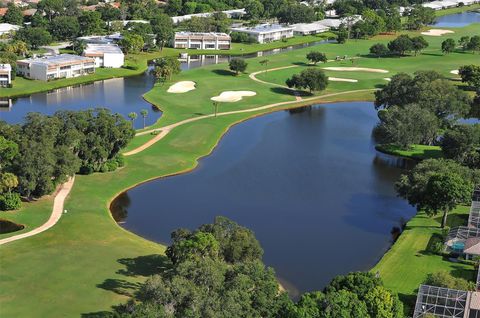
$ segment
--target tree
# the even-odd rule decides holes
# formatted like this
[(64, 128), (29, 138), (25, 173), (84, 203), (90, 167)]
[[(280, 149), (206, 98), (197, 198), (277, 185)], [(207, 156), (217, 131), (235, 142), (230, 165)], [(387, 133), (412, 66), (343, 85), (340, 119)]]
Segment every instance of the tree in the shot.
[(406, 24), (408, 29), (413, 30), (417, 30), (424, 26), (434, 24), (436, 17), (435, 12), (433, 9), (421, 6), (422, 5), (415, 5), (406, 13), (407, 17), (407, 22)]
[(314, 21), (316, 17), (313, 8), (294, 2), (289, 2), (288, 4), (283, 6), (277, 14), (277, 17), (280, 23), (285, 24), (305, 23), (309, 23)]
[(264, 12), (264, 8), (263, 3), (257, 0), (248, 0), (244, 5), (246, 12), (245, 18), (248, 20), (254, 20), (258, 19), (262, 17)]
[(429, 43), (421, 36), (419, 36), (411, 38), (412, 48), (415, 53), (415, 56), (424, 49), (428, 47)]
[(341, 26), (337, 32), (336, 34), (337, 36), (337, 43), (342, 44), (344, 44), (347, 40), (349, 38), (349, 34), (346, 28)]
[(480, 130), (478, 125), (456, 125), (444, 133), (440, 143), (442, 151), (446, 158), (451, 159), (468, 166), (472, 168), (478, 168), (480, 164), (480, 157), (477, 148), (480, 141)]
[(397, 32), (401, 30), (402, 29), (402, 25), (401, 18), (398, 8), (396, 6), (392, 5), (386, 12), (385, 23), (385, 27), (387, 31), (392, 32)]
[(141, 116), (142, 114), (143, 120), (143, 128), (147, 127), (146, 126), (146, 118), (148, 114), (148, 111), (146, 109), (142, 109), (140, 112)]
[(381, 17), (375, 12), (376, 11), (371, 9), (367, 9), (363, 11), (362, 16), (361, 29), (364, 36), (370, 37), (378, 34), (381, 32), (385, 31), (386, 26), (385, 22), (382, 17)]
[(440, 227), (444, 228), (446, 224), (448, 213), (458, 205), (469, 201), (474, 187), (471, 173), (469, 168), (460, 165), (454, 161), (450, 160), (436, 159), (429, 159), (420, 163), (406, 175), (402, 175), (400, 179), (396, 184), (397, 193), (402, 197), (408, 200), (409, 204), (416, 207), (418, 211), (423, 211), (430, 216), (434, 216), (443, 210), (443, 215)]
[(102, 32), (105, 24), (102, 20), (102, 16), (100, 12), (94, 11), (83, 11), (78, 18), (80, 29), (80, 35), (85, 36), (96, 34)]
[(3, 17), (3, 22), (21, 26), (23, 23), (23, 15), (21, 10), (18, 6), (13, 3), (15, 2), (9, 2), (7, 5), (7, 11)]
[(28, 47), (26, 43), (20, 40), (14, 40), (6, 45), (4, 49), (5, 52), (12, 53), (18, 56), (22, 56), (24, 57), (28, 52)]
[(171, 18), (165, 14), (158, 14), (151, 20), (152, 30), (156, 36), (157, 45), (159, 45), (161, 50), (163, 50), (164, 46), (171, 41), (174, 35), (173, 23)]
[(72, 42), (72, 47), (76, 54), (81, 55), (84, 51), (86, 48), (87, 44), (85, 40), (77, 39)]
[(0, 171), (6, 167), (6, 166), (10, 166), (12, 164), (12, 160), (18, 155), (19, 151), (17, 143), (7, 139), (4, 137), (0, 135)]
[(16, 32), (14, 39), (22, 41), (30, 45), (31, 49), (37, 49), (43, 45), (47, 45), (52, 42), (52, 37), (48, 31), (43, 28), (39, 27), (27, 27), (23, 28)]
[(212, 106), (213, 104), (214, 112), (214, 117), (217, 117), (218, 108), (219, 104), (219, 102), (215, 101), (213, 101)]
[(0, 193), (4, 193), (6, 192), (10, 193), (12, 189), (16, 188), (18, 185), (18, 178), (12, 173), (6, 172), (1, 174), (0, 175)]
[(413, 49), (413, 45), (412, 40), (408, 35), (400, 35), (395, 39), (389, 42), (388, 44), (388, 48), (392, 53), (400, 55), (405, 55), (405, 53), (410, 51)]
[(370, 47), (370, 53), (378, 57), (384, 56), (388, 54), (389, 51), (387, 47), (382, 43), (376, 43)]
[(134, 126), (134, 122), (138, 116), (136, 112), (130, 112), (128, 115), (128, 116), (130, 119), (132, 123), (132, 129)]
[(441, 47), (442, 51), (444, 54), (448, 54), (454, 51), (455, 49), (455, 40), (450, 38), (448, 38), (441, 43)]
[(80, 26), (77, 18), (68, 16), (58, 16), (51, 21), (49, 25), (49, 32), (55, 39), (60, 40), (71, 40), (75, 38), (79, 35), (80, 30)]
[(472, 64), (473, 65), (465, 65), (460, 67), (459, 70), (459, 74), (462, 78), (462, 82), (468, 83), (468, 85), (472, 86), (478, 93), (480, 90), (480, 66)]
[(476, 36), (471, 37), (468, 46), (468, 50), (474, 51), (472, 52), (475, 53), (476, 51), (480, 51), (480, 36), (476, 35)]
[(322, 70), (318, 69), (309, 69), (304, 70), (299, 74), (292, 75), (292, 78), (287, 79), (286, 83), (289, 88), (305, 89), (308, 88), (311, 93), (315, 91), (319, 91), (323, 90), (327, 87), (328, 83), (328, 78)]
[(229, 69), (232, 71), (238, 76), (240, 72), (244, 73), (248, 65), (247, 63), (244, 59), (235, 57), (231, 59), (229, 63)]
[(439, 121), (433, 112), (416, 104), (411, 104), (403, 107), (395, 106), (391, 107), (387, 110), (380, 111), (379, 114), (380, 121), (374, 129), (374, 134), (377, 140), (381, 143), (395, 145), (403, 149), (408, 149), (413, 144), (424, 144), (429, 145), (433, 143), (437, 138), (439, 126)]
[(139, 34), (125, 33), (119, 43), (125, 53), (137, 53), (141, 51), (143, 49), (144, 45), (144, 39)]
[(461, 46), (464, 51), (468, 50), (468, 46), (470, 42), (470, 37), (468, 36), (462, 36), (458, 41), (459, 45)]
[(267, 73), (268, 69), (268, 67), (269, 59), (264, 59), (259, 62), (262, 66), (266, 67), (265, 68), (265, 74)]
[(154, 65), (153, 74), (157, 81), (171, 79), (172, 76), (180, 73), (181, 69), (180, 67), (180, 63), (177, 58), (170, 56), (154, 60)]
[(316, 65), (319, 62), (327, 63), (327, 58), (325, 54), (321, 52), (315, 51), (310, 51), (306, 56), (306, 58), (314, 64)]
[(165, 12), (170, 16), (175, 16), (179, 14), (182, 10), (182, 0), (169, 0)]

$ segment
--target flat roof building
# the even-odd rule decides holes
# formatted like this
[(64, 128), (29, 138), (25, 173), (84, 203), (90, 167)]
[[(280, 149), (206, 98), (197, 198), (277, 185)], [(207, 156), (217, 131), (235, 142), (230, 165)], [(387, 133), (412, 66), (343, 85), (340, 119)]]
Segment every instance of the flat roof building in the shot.
[(321, 33), (330, 30), (330, 28), (320, 23), (320, 21), (315, 21), (317, 22), (309, 23), (302, 23), (290, 25), (292, 26), (294, 35), (309, 35)]
[(79, 40), (83, 41), (88, 44), (113, 44), (117, 43), (123, 38), (121, 34), (119, 33), (113, 33), (115, 34), (105, 35), (94, 35), (90, 36), (78, 37), (77, 40)]
[(213, 33), (181, 32), (176, 32), (173, 42), (173, 47), (179, 49), (186, 49), (225, 50), (229, 50), (231, 47), (231, 38), (228, 34), (224, 33)]
[(258, 43), (267, 43), (275, 41), (293, 37), (293, 27), (288, 26), (284, 26), (277, 24), (263, 24), (253, 27), (248, 27), (232, 28), (231, 30), (234, 32), (246, 33)]
[(87, 44), (87, 45), (83, 53), (83, 56), (95, 59), (95, 67), (118, 68), (122, 67), (124, 64), (124, 54), (118, 45), (114, 44)]
[[(204, 12), (206, 13), (188, 14), (190, 15), (176, 16), (171, 18), (173, 23), (176, 24), (186, 21), (190, 20), (194, 17), (208, 17), (212, 16), (215, 12)], [(246, 10), (244, 8), (240, 9), (236, 9), (221, 11), (223, 13), (229, 18), (239, 18), (246, 14)]]
[(7, 23), (0, 23), (0, 35), (12, 34), (20, 29), (20, 26)]
[(9, 87), (11, 84), (11, 65), (9, 64), (0, 64), (0, 87)]
[(68, 78), (81, 76), (95, 73), (95, 59), (86, 57), (68, 54), (62, 54), (58, 55), (45, 57), (25, 59), (17, 61), (17, 70), (18, 74), (30, 79), (41, 80), (46, 81), (61, 78)]

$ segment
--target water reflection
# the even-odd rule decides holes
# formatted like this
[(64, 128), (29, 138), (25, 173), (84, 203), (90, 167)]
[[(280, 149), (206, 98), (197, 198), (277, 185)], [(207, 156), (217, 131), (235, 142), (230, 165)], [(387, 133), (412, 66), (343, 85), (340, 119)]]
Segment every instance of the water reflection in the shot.
[(372, 103), (340, 103), (306, 107), (297, 112), (277, 112), (242, 123), (229, 131), (212, 155), (202, 160), (198, 169), (190, 173), (149, 182), (127, 192), (130, 199), (124, 227), (151, 240), (169, 243), (171, 231), (180, 227), (193, 229), (204, 223), (210, 223), (216, 215), (224, 215), (253, 230), (265, 250), (264, 261), (276, 269), (278, 275), (292, 293), (322, 289), (334, 276), (352, 271), (370, 269), (392, 244), (392, 227), (401, 227), (405, 219), (409, 219), (416, 211), (396, 195), (392, 185), (408, 165), (376, 153), (370, 132), (378, 119)]

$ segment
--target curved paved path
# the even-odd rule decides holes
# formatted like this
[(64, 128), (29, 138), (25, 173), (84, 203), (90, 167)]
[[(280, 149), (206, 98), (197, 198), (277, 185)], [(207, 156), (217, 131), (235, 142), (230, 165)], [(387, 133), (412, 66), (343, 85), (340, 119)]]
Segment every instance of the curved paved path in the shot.
[(73, 176), (65, 183), (61, 185), (60, 189), (55, 196), (54, 202), (51, 215), (47, 222), (40, 226), (28, 232), (23, 233), (0, 240), (0, 245), (1, 245), (18, 240), (35, 235), (47, 230), (56, 224), (60, 218), (63, 212), (64, 202), (66, 198), (70, 192), (73, 186), (75, 178)]

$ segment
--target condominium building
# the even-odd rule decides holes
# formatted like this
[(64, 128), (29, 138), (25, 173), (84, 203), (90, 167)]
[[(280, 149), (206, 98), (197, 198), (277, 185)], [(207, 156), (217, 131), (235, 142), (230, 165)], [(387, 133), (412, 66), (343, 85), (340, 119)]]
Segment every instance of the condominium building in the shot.
[(118, 45), (112, 44), (87, 44), (87, 45), (83, 53), (83, 56), (95, 59), (95, 67), (118, 68), (122, 67), (124, 64), (124, 54)]
[(0, 64), (0, 87), (7, 87), (11, 85), (11, 65), (9, 64)]
[(293, 27), (278, 25), (280, 24), (264, 24), (253, 27), (248, 27), (232, 28), (231, 31), (234, 32), (246, 33), (258, 43), (266, 43), (293, 37)]
[(60, 55), (37, 58), (26, 59), (17, 61), (17, 70), (18, 74), (30, 79), (33, 79), (46, 81), (61, 78), (68, 78), (81, 76), (95, 73), (95, 59), (86, 57), (68, 54), (60, 54)]
[(229, 35), (225, 33), (207, 33), (185, 32), (176, 32), (173, 43), (174, 48), (186, 49), (225, 50), (229, 50), (231, 47), (231, 39)]

